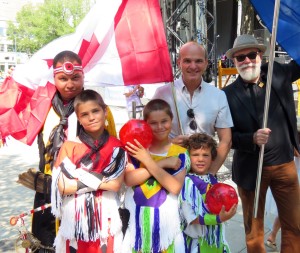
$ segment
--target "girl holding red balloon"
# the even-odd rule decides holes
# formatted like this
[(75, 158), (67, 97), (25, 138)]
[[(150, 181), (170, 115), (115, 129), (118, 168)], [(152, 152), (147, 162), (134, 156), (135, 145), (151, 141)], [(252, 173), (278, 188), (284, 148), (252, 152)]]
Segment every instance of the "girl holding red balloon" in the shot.
[(186, 247), (185, 252), (192, 253), (196, 252), (217, 253), (229, 253), (230, 251), (224, 236), (224, 230), (222, 223), (233, 217), (236, 212), (238, 199), (235, 190), (229, 185), (218, 183), (216, 177), (208, 172), (212, 162), (217, 157), (217, 145), (214, 139), (206, 134), (198, 133), (192, 135), (186, 140), (185, 145), (189, 151), (191, 163), (191, 171), (186, 175), (183, 188), (179, 197), (180, 207), (180, 211), (182, 218), (182, 224), (184, 231), (185, 243)]
[(133, 143), (128, 141), (125, 147), (129, 152), (131, 161), (125, 171), (125, 182), (128, 187), (125, 197), (125, 206), (130, 212), (130, 216), (129, 225), (125, 235), (123, 248), (124, 252), (140, 252), (138, 253), (151, 252), (159, 253), (161, 252), (180, 253), (184, 252), (184, 241), (180, 226), (180, 222), (178, 202), (178, 195), (181, 191), (186, 173), (186, 170), (190, 163), (188, 154), (186, 149), (180, 146), (172, 144), (169, 138), (169, 134), (171, 130), (173, 115), (168, 103), (160, 99), (153, 99), (145, 107), (143, 113), (145, 121), (149, 124), (153, 134), (153, 138), (148, 148), (142, 145), (143, 135), (135, 139)]

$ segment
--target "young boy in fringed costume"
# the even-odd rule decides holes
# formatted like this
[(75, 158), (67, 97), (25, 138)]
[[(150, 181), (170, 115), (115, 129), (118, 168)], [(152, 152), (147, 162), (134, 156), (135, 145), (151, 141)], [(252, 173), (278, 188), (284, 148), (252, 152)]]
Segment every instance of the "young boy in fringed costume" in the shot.
[[(36, 191), (33, 206), (37, 208), (47, 203), (51, 203), (51, 195), (50, 191), (51, 185), (51, 178), (53, 166), (63, 142), (67, 140), (73, 140), (77, 137), (79, 129), (76, 114), (74, 111), (74, 100), (77, 95), (83, 91), (84, 87), (84, 76), (82, 62), (78, 54), (71, 51), (66, 50), (57, 54), (53, 60), (53, 73), (55, 94), (51, 97), (51, 101), (49, 109), (46, 115), (40, 115), (42, 124), (41, 129), (37, 129), (38, 133), (37, 140), (39, 152), (39, 170), (38, 174), (39, 180), (43, 178), (43, 192)], [(40, 212), (33, 213), (32, 224), (31, 226), (33, 235), (40, 241), (42, 245), (47, 246), (47, 249), (39, 249), (39, 253), (53, 253), (52, 247), (59, 225), (58, 219), (55, 220), (50, 208)], [(107, 122), (109, 123), (106, 128), (110, 134), (116, 136), (116, 132), (112, 113), (107, 106)], [(43, 105), (47, 107), (47, 101)], [(41, 98), (44, 95), (40, 94)], [(35, 186), (36, 189), (40, 188)]]
[(172, 143), (169, 138), (169, 134), (171, 130), (173, 116), (169, 104), (159, 98), (148, 102), (143, 111), (144, 119), (151, 127), (153, 134), (153, 140), (147, 151), (136, 139), (134, 143), (127, 143), (125, 148), (129, 151), (132, 164), (128, 165), (125, 172), (125, 182), (128, 187), (125, 197), (125, 207), (129, 210), (130, 214), (129, 226), (125, 235), (123, 246), (124, 252), (137, 252), (141, 253), (150, 252), (156, 253), (163, 252), (173, 253), (175, 252), (182, 253), (184, 250), (184, 243), (182, 234), (180, 228), (180, 221), (178, 205), (178, 195), (182, 187), (187, 167), (189, 167), (189, 158), (186, 149)]
[(78, 253), (101, 253), (105, 247), (107, 253), (118, 252), (122, 252), (121, 245), (123, 237), (121, 230), (122, 226), (118, 211), (119, 205), (117, 194), (123, 181), (123, 172), (128, 159), (125, 151), (121, 146), (120, 141), (110, 135), (105, 128), (106, 113), (106, 106), (101, 96), (96, 92), (92, 90), (84, 90), (75, 98), (74, 105), (75, 111), (81, 127), (77, 141), (66, 141), (63, 145), (60, 151), (53, 170), (52, 181), (52, 191), (51, 195), (52, 205), (52, 213), (57, 217), (61, 219), (60, 227), (55, 241), (56, 251), (60, 253), (67, 252), (72, 248), (76, 249)]
[(226, 213), (224, 205), (219, 214), (220, 215), (211, 214), (206, 206), (205, 201), (206, 194), (212, 185), (217, 183), (216, 177), (208, 172), (212, 162), (217, 157), (217, 145), (213, 138), (205, 134), (197, 133), (190, 136), (184, 143), (188, 150), (190, 155), (191, 165), (191, 171), (186, 175), (184, 185), (179, 196), (180, 206), (180, 211), (182, 218), (182, 223), (185, 240), (185, 253), (196, 253), (200, 252), (211, 253), (229, 253), (230, 251), (224, 235), (224, 230), (222, 223), (234, 216), (236, 212), (237, 205), (235, 205)]

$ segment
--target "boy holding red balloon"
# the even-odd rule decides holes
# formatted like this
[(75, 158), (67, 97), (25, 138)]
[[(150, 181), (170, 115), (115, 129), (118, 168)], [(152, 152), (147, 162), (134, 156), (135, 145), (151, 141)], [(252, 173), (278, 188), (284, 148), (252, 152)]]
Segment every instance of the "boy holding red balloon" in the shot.
[(178, 196), (182, 188), (187, 169), (190, 163), (188, 154), (186, 149), (180, 146), (173, 144), (169, 138), (172, 124), (173, 115), (169, 104), (163, 100), (159, 99), (154, 99), (147, 103), (143, 111), (144, 119), (150, 126), (153, 134), (153, 138), (150, 144), (145, 147), (141, 144), (146, 135), (139, 136), (132, 142), (127, 142), (125, 147), (129, 151), (131, 163), (125, 170), (125, 182), (128, 187), (125, 198), (125, 206), (130, 212), (130, 216), (129, 225), (124, 238), (123, 252), (137, 252), (141, 253), (152, 252), (160, 253), (164, 252), (173, 253), (180, 253), (184, 252), (184, 241), (180, 226), (180, 218), (178, 210)]
[[(210, 188), (214, 185), (218, 184), (216, 177), (208, 172), (213, 160), (217, 157), (217, 145), (213, 138), (208, 135), (200, 133), (197, 133), (190, 136), (184, 143), (188, 150), (190, 155), (191, 165), (191, 171), (186, 175), (184, 184), (179, 198), (183, 229), (185, 239), (186, 253), (202, 252), (211, 253), (230, 253), (229, 247), (224, 237), (224, 230), (222, 223), (230, 219), (235, 215), (237, 208), (237, 196), (233, 188), (235, 195), (233, 198), (235, 203), (231, 206), (227, 206), (228, 203), (223, 203), (217, 211), (213, 208), (215, 213), (208, 209), (208, 206), (215, 207), (219, 205), (219, 203), (206, 203), (206, 197), (208, 194)], [(221, 184), (225, 189), (229, 189), (232, 186)]]

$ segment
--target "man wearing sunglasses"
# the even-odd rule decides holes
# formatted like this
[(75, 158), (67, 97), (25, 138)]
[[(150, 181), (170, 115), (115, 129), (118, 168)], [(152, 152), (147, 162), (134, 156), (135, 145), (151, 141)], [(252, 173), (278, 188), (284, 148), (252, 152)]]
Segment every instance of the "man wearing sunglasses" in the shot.
[[(263, 129), (264, 104), (265, 100), (268, 64), (262, 65), (262, 56), (266, 49), (265, 45), (261, 44), (251, 35), (240, 35), (236, 39), (232, 48), (226, 52), (226, 56), (233, 60), (239, 74), (238, 78), (231, 84), (223, 89), (226, 93), (234, 125), (232, 129), (232, 148), (235, 150), (232, 167), (233, 180), (237, 185), (240, 198), (242, 202), (247, 249), (247, 253), (257, 253), (266, 252), (264, 244), (264, 209), (267, 189), (270, 187), (278, 208), (279, 217), (282, 227), (281, 252), (289, 253), (300, 252), (300, 204), (299, 185), (296, 168), (294, 161), (294, 151), (299, 152), (299, 141), (297, 131), (295, 107), (292, 86), (292, 82), (300, 78), (300, 68), (293, 60), (288, 64), (280, 64), (274, 61), (268, 119), (268, 127)], [(253, 218), (254, 201), (259, 154), (261, 145), (265, 145), (257, 218)]]
[(201, 45), (196, 42), (192, 41), (184, 44), (180, 49), (177, 63), (181, 71), (181, 77), (172, 84), (167, 84), (157, 89), (153, 98), (159, 98), (164, 100), (170, 104), (174, 117), (172, 124), (171, 138), (173, 143), (181, 145), (188, 136), (197, 132), (205, 133), (214, 136), (216, 131), (219, 140), (218, 149), (218, 155), (211, 167), (211, 173), (215, 174), (223, 164), (231, 147), (231, 127), (233, 126), (229, 108), (225, 93), (221, 90), (203, 80), (202, 76), (208, 65), (208, 57), (206, 49)]

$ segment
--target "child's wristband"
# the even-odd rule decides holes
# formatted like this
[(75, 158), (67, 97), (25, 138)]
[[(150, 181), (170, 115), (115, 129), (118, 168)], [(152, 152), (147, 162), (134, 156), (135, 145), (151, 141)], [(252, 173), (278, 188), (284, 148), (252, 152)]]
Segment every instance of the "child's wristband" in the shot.
[(210, 214), (206, 214), (202, 217), (203, 216), (199, 216), (199, 224), (204, 225), (215, 225), (223, 222), (221, 220), (219, 216), (220, 215)]
[(78, 180), (76, 181), (77, 185), (77, 189), (76, 194), (82, 194), (88, 192), (90, 192), (95, 191), (93, 189), (87, 186), (83, 183), (80, 181)]
[(78, 180), (76, 181), (77, 183), (77, 191), (86, 187), (87, 187), (85, 184)]
[[(78, 180), (82, 182), (85, 185), (91, 188), (95, 191), (97, 190), (102, 182), (102, 180), (96, 176), (89, 172), (84, 170), (85, 169), (77, 168), (76, 171), (78, 176)], [(101, 177), (101, 175), (98, 176)]]

